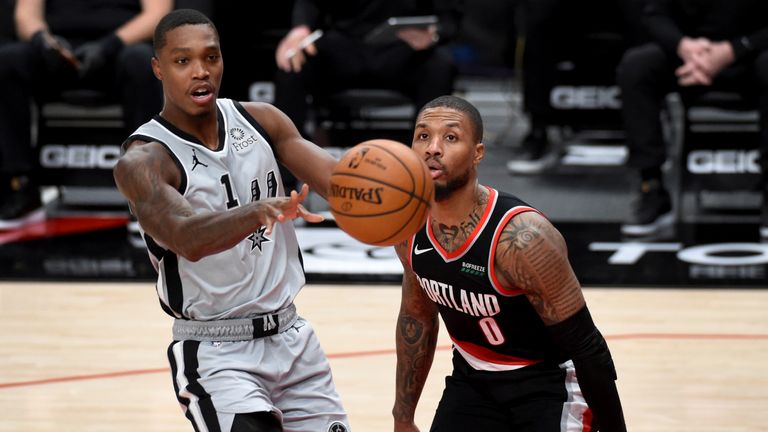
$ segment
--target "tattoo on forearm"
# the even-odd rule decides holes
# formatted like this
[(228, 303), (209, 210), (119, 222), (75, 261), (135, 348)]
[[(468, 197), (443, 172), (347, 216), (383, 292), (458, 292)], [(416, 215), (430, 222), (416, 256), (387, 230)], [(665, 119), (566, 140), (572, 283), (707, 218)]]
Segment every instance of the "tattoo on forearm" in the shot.
[(406, 342), (410, 345), (416, 344), (420, 340), (423, 333), (423, 326), (420, 322), (415, 319), (405, 316), (401, 321), (400, 330), (403, 337)]
[(400, 334), (402, 343), (398, 346), (397, 389), (397, 403), (392, 412), (397, 421), (407, 421), (412, 417), (428, 373), (434, 346), (436, 342), (436, 332), (425, 331), (425, 323), (413, 317), (405, 315), (398, 320), (398, 333)]

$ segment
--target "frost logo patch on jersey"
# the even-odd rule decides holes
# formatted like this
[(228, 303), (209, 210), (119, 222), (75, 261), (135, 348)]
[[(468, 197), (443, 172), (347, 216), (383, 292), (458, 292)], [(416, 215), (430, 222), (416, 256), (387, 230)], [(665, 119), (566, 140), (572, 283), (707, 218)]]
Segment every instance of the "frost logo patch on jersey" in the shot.
[(328, 431), (329, 432), (347, 432), (348, 428), (343, 423), (339, 422), (334, 422), (329, 426)]
[(195, 171), (193, 170), (199, 165), (203, 166), (204, 167), (208, 167), (208, 165), (204, 163), (200, 162), (196, 154), (195, 149), (192, 149), (193, 154), (192, 157), (192, 161), (193, 165), (191, 171)]
[(237, 151), (241, 151), (245, 149), (251, 145), (257, 142), (257, 138), (252, 135), (246, 135), (246, 132), (242, 128), (234, 127), (229, 130), (229, 135), (233, 138), (232, 147)]
[(229, 132), (231, 137), (235, 140), (238, 141), (243, 140), (241, 139), (245, 138), (245, 133), (243, 129), (236, 127), (232, 128), (231, 128)]

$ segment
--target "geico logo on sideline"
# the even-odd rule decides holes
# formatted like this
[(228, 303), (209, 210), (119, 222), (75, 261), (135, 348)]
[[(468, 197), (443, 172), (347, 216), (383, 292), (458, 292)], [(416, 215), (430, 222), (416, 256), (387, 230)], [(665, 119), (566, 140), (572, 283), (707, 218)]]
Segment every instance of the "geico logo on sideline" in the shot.
[(657, 252), (675, 252), (678, 259), (689, 264), (724, 266), (737, 266), (760, 265), (768, 264), (768, 244), (760, 243), (718, 243), (694, 246), (685, 248), (679, 243), (655, 243), (633, 242), (616, 243), (604, 242), (595, 242), (589, 244), (589, 249), (593, 251), (605, 251), (614, 252), (608, 259), (608, 264), (621, 265), (629, 265), (636, 264), (646, 253)]
[(689, 172), (695, 174), (721, 174), (750, 173), (759, 174), (761, 171), (759, 164), (759, 150), (704, 150), (693, 150), (688, 154), (687, 161), (687, 167)]
[(619, 96), (620, 92), (618, 86), (601, 87), (599, 86), (558, 86), (553, 88), (550, 94), (550, 102), (553, 108), (566, 110), (573, 109), (621, 109), (621, 103)]
[(112, 169), (116, 163), (120, 155), (120, 150), (119, 146), (111, 145), (64, 145), (52, 144), (43, 146), (40, 151), (40, 162), (42, 167), (48, 168), (107, 169)]

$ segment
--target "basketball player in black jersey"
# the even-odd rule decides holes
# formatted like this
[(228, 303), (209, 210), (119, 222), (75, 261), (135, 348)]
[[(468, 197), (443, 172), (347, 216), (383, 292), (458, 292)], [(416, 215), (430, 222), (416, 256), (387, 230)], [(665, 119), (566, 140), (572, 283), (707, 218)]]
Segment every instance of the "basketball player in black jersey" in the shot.
[(442, 96), (424, 105), (417, 118), (412, 147), (426, 161), (434, 181), (436, 193), (426, 225), (408, 241), (395, 247), (404, 268), (402, 300), (396, 331), (397, 356), (396, 397), (393, 411), (395, 432), (418, 431), (414, 421), (415, 409), (433, 359), (438, 333), (438, 314), (442, 317), (453, 343), (453, 374), (449, 376), (432, 424), (432, 431), (507, 431), (546, 432), (596, 430), (609, 432), (626, 431), (620, 400), (615, 383), (616, 373), (608, 346), (590, 317), (578, 280), (569, 264), (564, 238), (543, 215), (517, 198), (478, 183), (477, 168), (484, 155), (482, 121), (476, 108), (462, 98)]

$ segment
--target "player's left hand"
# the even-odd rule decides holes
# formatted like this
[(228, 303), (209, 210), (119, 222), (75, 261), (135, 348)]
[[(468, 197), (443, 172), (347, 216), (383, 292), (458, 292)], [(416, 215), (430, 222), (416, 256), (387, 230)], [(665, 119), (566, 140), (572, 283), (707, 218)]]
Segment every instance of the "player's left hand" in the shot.
[(86, 78), (90, 76), (95, 72), (101, 69), (116, 56), (123, 47), (125, 43), (115, 34), (113, 33), (99, 40), (88, 42), (75, 49), (74, 54), (80, 63), (79, 74), (81, 78)]

